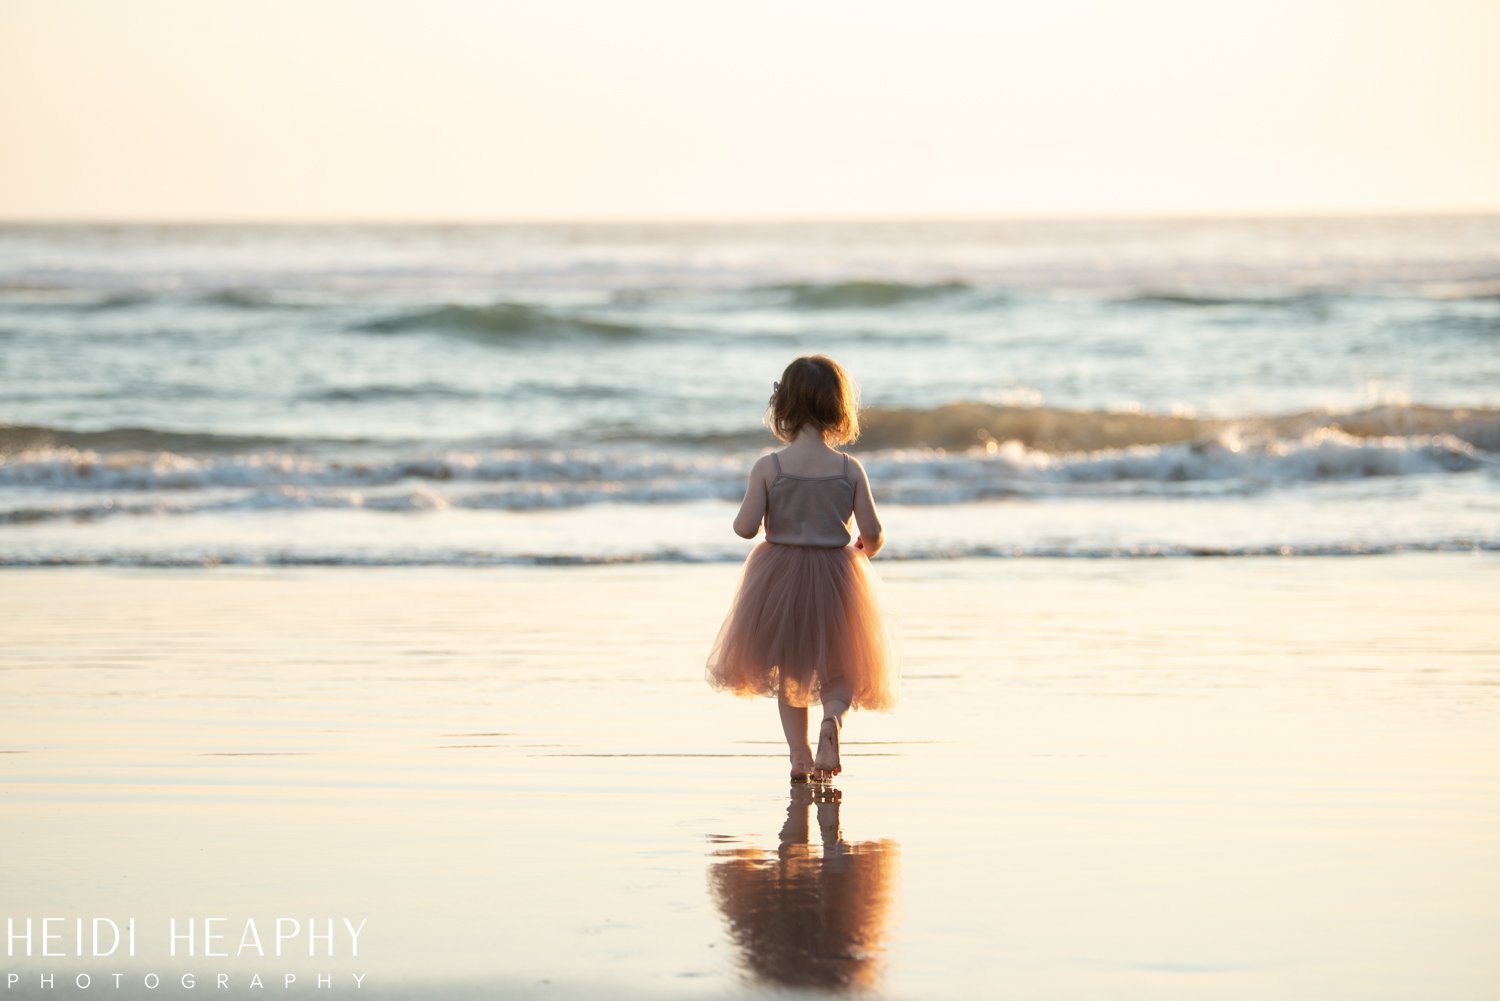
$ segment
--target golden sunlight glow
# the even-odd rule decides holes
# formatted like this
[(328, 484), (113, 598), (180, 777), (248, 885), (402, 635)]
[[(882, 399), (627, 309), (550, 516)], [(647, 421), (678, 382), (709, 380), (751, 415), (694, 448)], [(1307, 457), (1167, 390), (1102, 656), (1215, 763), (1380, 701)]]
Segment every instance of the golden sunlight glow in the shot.
[(1488, 0), (1255, 0), (1108, 0), (766, 3), (733, 5), (695, 0), (424, 0), (215, 0), (9, 0), (0, 13), (0, 218), (459, 219), (1199, 213), (1488, 209), (1500, 207), (1500, 129), (1493, 128), (1493, 100), (1500, 91), (1500, 5)]

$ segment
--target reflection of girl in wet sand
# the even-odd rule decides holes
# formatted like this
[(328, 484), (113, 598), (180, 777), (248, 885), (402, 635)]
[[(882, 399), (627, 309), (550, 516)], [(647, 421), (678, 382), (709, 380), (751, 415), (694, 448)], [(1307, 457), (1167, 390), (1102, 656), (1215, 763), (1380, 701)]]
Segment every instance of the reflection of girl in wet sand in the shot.
[[(877, 985), (881, 970), (879, 959), (891, 907), (897, 892), (899, 850), (893, 840), (845, 843), (840, 827), (840, 793), (834, 788), (794, 785), (778, 853), (756, 848), (726, 849), (708, 873), (713, 896), (728, 920), (731, 936), (743, 951), (745, 964), (757, 977), (783, 986), (864, 989)], [(809, 845), (809, 809), (816, 800), (822, 847), (821, 856)]]

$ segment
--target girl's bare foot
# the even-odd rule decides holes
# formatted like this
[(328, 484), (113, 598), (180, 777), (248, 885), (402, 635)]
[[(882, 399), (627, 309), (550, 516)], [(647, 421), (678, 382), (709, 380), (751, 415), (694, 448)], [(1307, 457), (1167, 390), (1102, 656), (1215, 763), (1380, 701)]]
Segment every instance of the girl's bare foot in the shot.
[(807, 782), (813, 769), (812, 751), (810, 747), (804, 743), (800, 748), (794, 749), (791, 753), (791, 782)]
[(824, 718), (820, 727), (820, 735), (813, 773), (814, 780), (828, 781), (841, 772), (839, 741), (841, 726), (837, 717), (830, 716)]

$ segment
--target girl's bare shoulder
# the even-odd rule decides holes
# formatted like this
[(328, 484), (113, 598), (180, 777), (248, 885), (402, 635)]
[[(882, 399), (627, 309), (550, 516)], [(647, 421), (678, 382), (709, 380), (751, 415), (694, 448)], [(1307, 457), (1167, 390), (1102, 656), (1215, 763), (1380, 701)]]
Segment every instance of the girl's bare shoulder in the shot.
[(870, 481), (864, 466), (857, 457), (844, 453), (848, 461), (849, 466), (848, 475), (858, 491), (862, 487), (867, 494), (870, 489)]
[(750, 473), (752, 477), (774, 478), (778, 467), (777, 450), (771, 450), (761, 455), (752, 466)]

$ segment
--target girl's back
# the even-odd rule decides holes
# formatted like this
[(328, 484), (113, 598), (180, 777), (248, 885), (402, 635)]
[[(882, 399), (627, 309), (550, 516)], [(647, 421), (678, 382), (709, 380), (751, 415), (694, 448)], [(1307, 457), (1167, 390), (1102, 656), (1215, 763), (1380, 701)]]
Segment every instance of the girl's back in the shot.
[(836, 548), (847, 546), (851, 540), (849, 523), (854, 511), (855, 485), (849, 473), (848, 455), (842, 456), (842, 470), (832, 475), (810, 476), (788, 473), (782, 467), (779, 455), (773, 451), (771, 455), (775, 468), (775, 477), (768, 491), (765, 521), (766, 541), (778, 544)]

